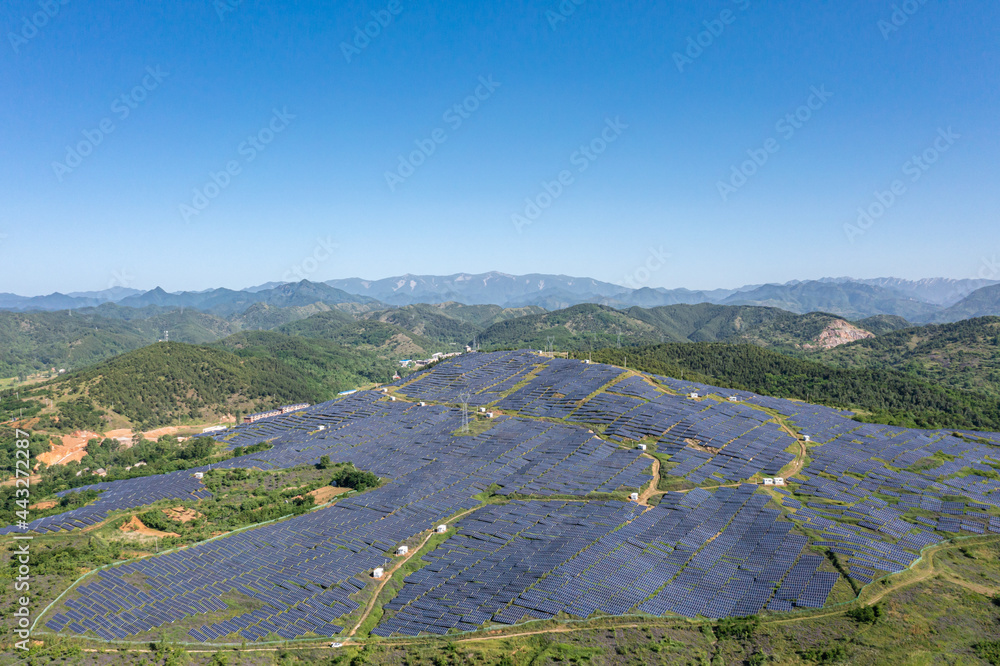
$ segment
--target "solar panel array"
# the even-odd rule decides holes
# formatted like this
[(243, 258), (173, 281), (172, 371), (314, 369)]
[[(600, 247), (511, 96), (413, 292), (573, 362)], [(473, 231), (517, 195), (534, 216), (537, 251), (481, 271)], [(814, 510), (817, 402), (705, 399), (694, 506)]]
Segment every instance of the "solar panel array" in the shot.
[[(163, 475), (94, 484), (58, 493), (61, 497), (71, 492), (94, 490), (101, 493), (97, 500), (85, 506), (63, 513), (34, 520), (28, 524), (28, 530), (39, 534), (82, 529), (105, 520), (111, 511), (140, 507), (162, 499), (194, 500), (212, 497), (200, 481), (194, 478), (191, 472), (180, 471)], [(19, 530), (11, 526), (0, 529), (0, 534), (8, 534)]]
[[(518, 414), (499, 416), (479, 435), (461, 435), (462, 410), (442, 405), (419, 405), (369, 391), (225, 431), (229, 449), (267, 443), (271, 448), (224, 461), (212, 467), (278, 469), (317, 463), (322, 456), (376, 473), (387, 485), (300, 516), (96, 573), (45, 622), (50, 630), (116, 639), (152, 636), (165, 625), (184, 620), (191, 640), (220, 643), (337, 635), (362, 602), (372, 567), (381, 565), (399, 545), (457, 514), (472, 510), (438, 548), (421, 556), (430, 563), (409, 576), (374, 633), (385, 636), (472, 630), (487, 624), (512, 624), (531, 618), (635, 613), (722, 617), (823, 606), (840, 577), (811, 546), (837, 553), (849, 576), (862, 584), (911, 565), (921, 550), (953, 533), (1000, 533), (999, 436), (995, 433), (951, 433), (859, 424), (841, 411), (563, 359), (547, 359), (529, 351), (463, 355), (394, 384), (399, 396), (454, 405), (467, 394), (472, 405), (495, 405)], [(102, 494), (91, 505), (30, 523), (34, 532), (80, 529), (104, 519), (111, 511), (136, 508), (161, 499), (196, 499), (210, 496), (193, 474), (197, 470), (93, 485)], [(652, 509), (630, 502), (583, 499), (590, 494), (639, 489), (650, 481), (651, 459), (629, 443), (650, 437), (669, 462), (666, 473), (711, 488), (664, 494)], [(773, 495), (743, 482), (757, 474), (778, 475), (799, 445), (771, 416), (784, 414), (797, 429), (813, 438), (807, 466)], [(532, 499), (482, 506), (475, 497), (490, 487), (500, 496)], [(690, 390), (712, 397), (694, 400), (682, 395)], [(820, 536), (811, 543), (796, 524)]]
[(550, 360), (544, 367), (536, 371), (535, 376), (524, 386), (498, 401), (496, 405), (499, 409), (513, 410), (527, 416), (557, 418), (566, 418), (580, 406), (584, 400), (610, 382), (623, 374), (622, 370), (610, 366), (586, 363), (566, 359), (556, 358)]
[(718, 617), (754, 614), (763, 608), (793, 567), (810, 574), (792, 595), (786, 587), (782, 599), (790, 607), (813, 607), (820, 594), (825, 603), (829, 577), (817, 572), (824, 558), (812, 558), (804, 568), (799, 558), (808, 539), (788, 534), (793, 524), (777, 520), (779, 511), (763, 509), (769, 499), (750, 486), (712, 492), (670, 493), (660, 505), (647, 512), (619, 503), (514, 503), (500, 507), (489, 507), (460, 522), (456, 536), (426, 558), (431, 564), (406, 578), (402, 592), (384, 608), (394, 614), (372, 632), (382, 636), (473, 630), (484, 623), (515, 624), (526, 619), (549, 619), (562, 612), (585, 618), (595, 613), (621, 615), (632, 612)]

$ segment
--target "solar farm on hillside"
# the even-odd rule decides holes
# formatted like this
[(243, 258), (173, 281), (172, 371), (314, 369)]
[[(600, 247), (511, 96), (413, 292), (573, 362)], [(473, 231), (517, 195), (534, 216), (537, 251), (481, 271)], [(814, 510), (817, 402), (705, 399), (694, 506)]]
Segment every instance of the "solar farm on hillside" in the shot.
[[(307, 514), (233, 533), (199, 544), (99, 570), (87, 576), (39, 620), (42, 631), (109, 641), (145, 641), (171, 626), (183, 627), (186, 642), (220, 644), (349, 636), (380, 582), (372, 572), (391, 567), (398, 546), (407, 541), (422, 565), (409, 572), (370, 633), (381, 638), (467, 632), (537, 620), (635, 615), (721, 618), (822, 608), (836, 589), (848, 590), (909, 567), (925, 548), (957, 534), (1000, 533), (1000, 433), (926, 431), (858, 423), (848, 412), (522, 351), (464, 354), (376, 391), (361, 391), (333, 401), (254, 421), (217, 434), (232, 449), (268, 442), (271, 449), (226, 460), (213, 468), (281, 469), (318, 463), (323, 456), (375, 473), (385, 481), (380, 488), (339, 498)], [(197, 469), (93, 485), (100, 497), (87, 506), (32, 522), (28, 530), (39, 533), (79, 530), (161, 499), (209, 498)], [(235, 613), (226, 599), (250, 599), (252, 610)], [(762, 480), (787, 477), (786, 485), (765, 485)], [(465, 433), (465, 416), (477, 427)], [(916, 465), (930, 457), (938, 466)]]

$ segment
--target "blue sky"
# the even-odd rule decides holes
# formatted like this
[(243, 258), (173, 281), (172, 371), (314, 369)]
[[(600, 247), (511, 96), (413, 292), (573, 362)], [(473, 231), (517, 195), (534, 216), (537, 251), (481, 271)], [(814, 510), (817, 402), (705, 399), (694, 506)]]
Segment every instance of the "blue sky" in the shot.
[[(647, 286), (709, 288), (830, 276), (973, 277), (1000, 251), (997, 104), (1000, 93), (1000, 6), (993, 2), (845, 0), (806, 3), (746, 1), (605, 3), (593, 0), (430, 3), (404, 0), (330, 3), (212, 0), (129, 4), (10, 0), (0, 11), (0, 225), (0, 290), (28, 295), (125, 286), (174, 290), (247, 286), (299, 274), (314, 279), (487, 271), (565, 273), (621, 283), (639, 276)], [(670, 256), (657, 270), (642, 272), (653, 252)]]

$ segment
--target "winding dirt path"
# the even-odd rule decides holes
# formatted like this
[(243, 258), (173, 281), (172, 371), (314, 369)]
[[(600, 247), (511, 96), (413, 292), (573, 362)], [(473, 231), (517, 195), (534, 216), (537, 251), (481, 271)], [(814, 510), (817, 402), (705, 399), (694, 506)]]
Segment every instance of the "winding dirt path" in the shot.
[(435, 533), (432, 529), (416, 549), (409, 552), (404, 556), (396, 560), (395, 565), (388, 571), (383, 574), (383, 578), (377, 586), (362, 615), (357, 623), (348, 634), (348, 638), (353, 637), (368, 617), (373, 610), (383, 589), (392, 577), (393, 574), (397, 571), (410, 559), (423, 549)]
[[(394, 565), (390, 570), (385, 572), (381, 581), (376, 588), (363, 613), (356, 625), (352, 628), (347, 637), (348, 639), (352, 638), (367, 619), (373, 610), (384, 587), (396, 572), (408, 561), (422, 551), (429, 541), (436, 534), (432, 528), (429, 533), (423, 540), (418, 547), (408, 552), (408, 554), (396, 560)], [(483, 504), (474, 508), (457, 515), (449, 519), (448, 523), (453, 524), (470, 514), (483, 508)]]
[(660, 473), (660, 462), (658, 458), (647, 453), (643, 453), (642, 456), (652, 459), (652, 472), (653, 478), (647, 489), (643, 491), (639, 498), (638, 503), (649, 508), (648, 502), (651, 497), (657, 494), (663, 494), (658, 489), (659, 483), (661, 478)]

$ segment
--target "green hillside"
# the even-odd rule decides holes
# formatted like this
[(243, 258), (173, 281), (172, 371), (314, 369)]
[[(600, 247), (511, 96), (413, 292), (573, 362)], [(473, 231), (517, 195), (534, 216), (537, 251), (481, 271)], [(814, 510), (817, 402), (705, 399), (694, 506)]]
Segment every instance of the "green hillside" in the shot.
[(390, 381), (395, 371), (396, 365), (371, 352), (351, 347), (347, 347), (328, 340), (294, 337), (275, 332), (243, 332), (215, 343), (210, 347), (224, 349), (246, 360), (277, 361), (284, 367), (291, 368), (300, 383), (314, 396), (310, 401), (315, 402), (328, 399), (341, 391), (354, 389), (364, 384)]
[[(980, 393), (947, 388), (918, 378), (887, 370), (834, 368), (817, 362), (798, 359), (752, 345), (738, 345), (714, 343), (684, 344), (673, 343), (626, 350), (604, 349), (592, 352), (592, 361), (623, 365), (625, 352), (629, 368), (711, 384), (716, 386), (741, 389), (778, 397), (799, 399), (812, 403), (862, 410), (862, 420), (904, 426), (928, 428), (940, 427), (1000, 431), (1000, 399)], [(586, 358), (589, 354), (577, 352), (574, 357)]]
[(431, 308), (447, 316), (472, 325), (482, 329), (499, 322), (524, 316), (542, 314), (546, 311), (542, 307), (533, 306), (510, 308), (506, 308), (496, 305), (467, 305), (455, 302), (448, 302), (442, 304), (414, 307), (421, 308)]
[(954, 388), (973, 390), (1000, 397), (1000, 317), (985, 317), (956, 323), (907, 328), (818, 353), (816, 360), (846, 368), (890, 369)]
[(375, 352), (384, 357), (394, 359), (429, 356), (432, 352), (447, 349), (450, 345), (415, 333), (395, 324), (383, 322), (376, 319), (356, 321), (348, 315), (336, 310), (318, 314), (303, 320), (279, 327), (276, 331), (286, 335), (324, 340), (365, 351)]
[(496, 349), (529, 348), (543, 349), (548, 347), (550, 339), (555, 350), (578, 350), (616, 345), (620, 331), (623, 345), (647, 344), (660, 341), (657, 327), (610, 307), (591, 304), (584, 304), (552, 312), (521, 317), (496, 323), (479, 334), (478, 340), (484, 350)]
[(193, 309), (150, 305), (140, 308), (124, 307), (112, 304), (82, 310), (49, 312), (16, 312), (0, 311), (0, 378), (22, 377), (56, 368), (78, 369), (157, 342), (169, 331), (169, 340), (191, 344), (207, 344), (243, 330), (268, 330), (321, 313), (334, 312), (331, 316), (345, 323), (354, 322), (354, 317), (322, 303), (300, 306), (280, 307), (264, 303), (255, 303), (244, 311), (228, 317), (222, 317)]
[(445, 314), (441, 309), (430, 305), (414, 305), (390, 310), (372, 313), (367, 316), (367, 320), (381, 322), (397, 326), (414, 334), (455, 349), (461, 349), (480, 332), (481, 327)]
[(59, 420), (51, 425), (60, 429), (93, 428), (100, 425), (100, 417), (113, 406), (113, 412), (127, 418), (132, 424), (145, 429), (167, 424), (202, 421), (238, 411), (246, 412), (299, 401), (317, 402), (329, 399), (339, 392), (366, 383), (389, 380), (393, 371), (390, 364), (371, 355), (319, 340), (294, 339), (271, 333), (247, 333), (237, 335), (210, 347), (173, 343), (159, 343), (128, 353), (49, 383), (33, 392), (56, 398)]
[(155, 342), (169, 329), (171, 339), (196, 344), (215, 340), (236, 331), (232, 323), (195, 310), (162, 312), (135, 319), (111, 318), (91, 312), (31, 312), (23, 313), (0, 311), (0, 377), (10, 377), (57, 368), (81, 368)]
[(700, 342), (733, 341), (748, 342), (764, 346), (793, 347), (811, 343), (832, 323), (841, 319), (837, 316), (820, 313), (797, 315), (780, 309), (742, 306), (732, 307), (705, 304), (668, 306), (649, 309), (631, 308), (627, 311), (629, 315), (654, 325), (673, 342)]
[(487, 350), (518, 347), (543, 348), (547, 346), (549, 337), (553, 337), (555, 350), (582, 350), (620, 344), (626, 346), (644, 345), (660, 342), (744, 342), (786, 350), (799, 349), (817, 345), (820, 334), (836, 322), (850, 330), (856, 327), (833, 315), (818, 313), (799, 315), (774, 308), (700, 304), (664, 306), (649, 309), (634, 307), (621, 311), (601, 305), (581, 305), (554, 312), (528, 316), (497, 323), (480, 334), (479, 341)]
[(912, 327), (915, 326), (903, 317), (892, 315), (876, 315), (855, 322), (855, 324), (877, 335), (881, 335), (885, 333)]
[(259, 303), (251, 306), (241, 313), (230, 317), (230, 321), (240, 330), (271, 330), (280, 326), (331, 310), (331, 306), (321, 303), (317, 303), (306, 306), (278, 307), (264, 303)]

